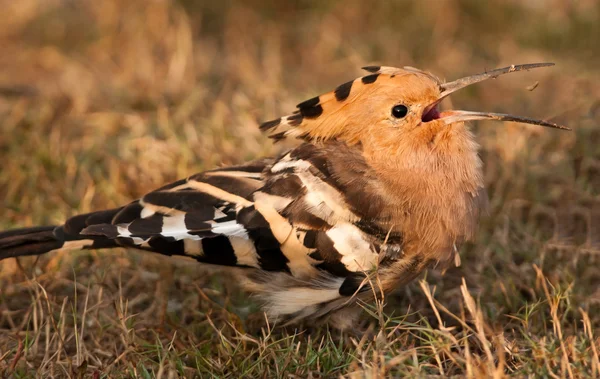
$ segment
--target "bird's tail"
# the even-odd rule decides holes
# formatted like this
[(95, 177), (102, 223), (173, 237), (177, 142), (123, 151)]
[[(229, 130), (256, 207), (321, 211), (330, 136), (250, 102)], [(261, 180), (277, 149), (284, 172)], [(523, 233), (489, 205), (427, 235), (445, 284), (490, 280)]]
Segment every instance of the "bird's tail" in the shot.
[(121, 208), (104, 211), (96, 212), (81, 215), (70, 218), (64, 225), (54, 226), (42, 226), (16, 229), (0, 232), (0, 260), (13, 257), (39, 255), (61, 249), (75, 250), (84, 249), (89, 249), (110, 248), (119, 246), (117, 241), (103, 236), (87, 236), (79, 234), (83, 229), (91, 224), (109, 222), (111, 218), (121, 210)]
[(44, 226), (40, 227), (35, 227), (16, 229), (3, 232), (0, 232), (0, 260), (6, 258), (33, 255), (38, 255), (62, 248), (64, 241), (58, 238), (54, 234), (55, 226)]
[(119, 246), (116, 241), (101, 237), (79, 236), (65, 233), (65, 226), (44, 226), (16, 229), (0, 232), (0, 260), (13, 257), (40, 255), (50, 252), (62, 249), (72, 250), (87, 249), (110, 248)]

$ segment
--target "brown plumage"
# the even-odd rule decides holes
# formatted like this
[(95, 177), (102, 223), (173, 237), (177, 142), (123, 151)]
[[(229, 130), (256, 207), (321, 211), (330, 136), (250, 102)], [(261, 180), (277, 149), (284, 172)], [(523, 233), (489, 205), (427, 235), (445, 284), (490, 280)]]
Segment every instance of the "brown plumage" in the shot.
[(468, 85), (507, 73), (550, 65), (534, 64), (509, 67), (445, 83), (428, 73), (413, 68), (365, 67), (369, 74), (339, 86), (333, 91), (300, 103), (293, 114), (261, 124), (261, 129), (270, 132), (273, 139), (298, 138), (304, 141), (301, 145), (276, 157), (201, 173), (154, 191), (124, 207), (74, 217), (61, 226), (25, 229), (0, 233), (0, 258), (40, 254), (62, 248), (101, 248), (127, 246), (168, 255), (184, 255), (203, 263), (242, 267), (240, 281), (245, 288), (258, 294), (270, 316), (292, 320), (321, 317), (352, 303), (358, 298), (369, 299), (377, 293), (371, 285), (375, 276), (383, 291), (389, 291), (407, 283), (431, 265), (445, 265), (453, 259), (460, 244), (475, 235), (479, 217), (487, 205), (477, 144), (464, 121), (483, 119), (506, 120), (567, 129), (553, 123), (503, 114), (459, 111), (439, 112), (437, 106), (447, 95)]

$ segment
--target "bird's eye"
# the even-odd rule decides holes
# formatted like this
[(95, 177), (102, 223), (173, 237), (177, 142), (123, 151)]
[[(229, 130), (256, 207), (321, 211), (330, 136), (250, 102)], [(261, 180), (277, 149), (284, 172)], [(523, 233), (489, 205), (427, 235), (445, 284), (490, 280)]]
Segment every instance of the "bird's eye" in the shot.
[(408, 108), (404, 105), (397, 105), (392, 108), (392, 115), (396, 118), (400, 119), (405, 117), (406, 116), (408, 112)]

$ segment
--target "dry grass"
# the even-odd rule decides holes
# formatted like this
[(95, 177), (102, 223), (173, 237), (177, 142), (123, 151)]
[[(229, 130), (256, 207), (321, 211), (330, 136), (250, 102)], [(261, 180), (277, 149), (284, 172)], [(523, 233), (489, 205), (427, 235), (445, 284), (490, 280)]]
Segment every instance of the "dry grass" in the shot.
[(442, 275), (437, 271), (386, 298), (386, 306), (368, 304), (357, 333), (341, 333), (317, 326), (303, 332), (264, 326), (256, 303), (237, 290), (230, 278), (194, 264), (127, 251), (86, 252), (0, 262), (0, 377), (321, 377), (448, 376), (491, 377), (514, 376), (575, 377), (599, 376), (600, 322), (600, 91), (599, 72), (600, 3), (551, 0), (535, 2), (458, 0), (409, 2), (309, 1), (106, 1), (22, 0), (0, 2), (0, 159), (0, 196), (4, 201), (0, 228), (59, 223), (72, 214), (119, 205), (167, 182), (216, 165), (240, 162), (278, 151), (257, 129), (257, 122), (287, 113), (297, 103), (359, 75), (358, 67), (371, 63), (417, 66), (451, 78), (513, 63), (555, 61), (558, 67), (488, 82), (452, 97), (458, 108), (509, 112), (553, 119), (576, 129), (570, 134), (519, 125), (476, 124), (475, 130), (481, 143), (492, 209), (476, 242), (462, 249), (462, 265)]

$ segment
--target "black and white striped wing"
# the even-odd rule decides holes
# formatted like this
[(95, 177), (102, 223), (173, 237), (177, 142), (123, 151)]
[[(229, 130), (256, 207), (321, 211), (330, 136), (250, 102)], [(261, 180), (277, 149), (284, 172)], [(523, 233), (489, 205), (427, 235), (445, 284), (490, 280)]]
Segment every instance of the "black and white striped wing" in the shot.
[[(176, 182), (149, 193), (142, 198), (120, 209), (110, 222), (89, 225), (81, 231), (81, 235), (102, 236), (116, 240), (122, 245), (153, 251), (168, 255), (184, 255), (193, 257), (202, 262), (232, 266), (238, 265), (261, 268), (254, 241), (245, 227), (236, 220), (240, 211), (253, 205), (251, 198), (253, 193), (263, 186), (264, 180), (262, 172), (271, 161), (263, 160), (251, 164), (204, 172)], [(270, 248), (277, 249), (277, 242), (272, 242)], [(265, 241), (261, 241), (263, 246), (270, 245)]]
[[(386, 231), (378, 229), (375, 224), (368, 221), (378, 214), (382, 200), (378, 198), (371, 182), (372, 177), (363, 161), (352, 158), (360, 155), (344, 146), (331, 145), (327, 148), (305, 144), (273, 160), (205, 172), (177, 182), (150, 193), (121, 210), (110, 223), (91, 225), (81, 232), (85, 235), (101, 235), (117, 241), (123, 245), (159, 252), (163, 254), (191, 256), (201, 262), (224, 265), (253, 267), (268, 271), (283, 271), (301, 279), (316, 278), (324, 273), (346, 279), (351, 274), (370, 270), (377, 266)], [(347, 291), (353, 291), (357, 288), (351, 285)]]
[[(320, 147), (310, 144), (305, 144), (283, 155), (265, 171), (265, 185), (253, 194), (254, 208), (264, 220), (280, 244), (280, 248), (287, 261), (288, 270), (297, 278), (315, 277), (325, 272), (335, 277), (347, 278), (352, 277), (360, 278), (359, 283), (364, 276), (355, 274), (374, 269), (382, 257), (380, 253), (383, 245), (401, 244), (401, 236), (391, 234), (377, 223), (383, 202), (376, 189), (376, 178), (364, 161), (360, 152), (341, 144), (331, 143)], [(346, 287), (346, 292), (356, 290), (356, 285)]]
[(296, 318), (315, 317), (344, 306), (349, 297), (357, 293), (368, 294), (364, 273), (401, 258), (402, 236), (391, 232), (381, 218), (385, 203), (379, 194), (377, 177), (365, 162), (360, 151), (340, 143), (329, 142), (323, 145), (304, 144), (275, 159), (259, 161), (246, 165), (203, 172), (161, 188), (122, 208), (73, 217), (62, 229), (72, 239), (89, 238), (93, 243), (116, 244), (171, 255), (189, 256), (203, 263), (256, 268), (243, 280), (243, 286), (261, 296), (270, 315)]

